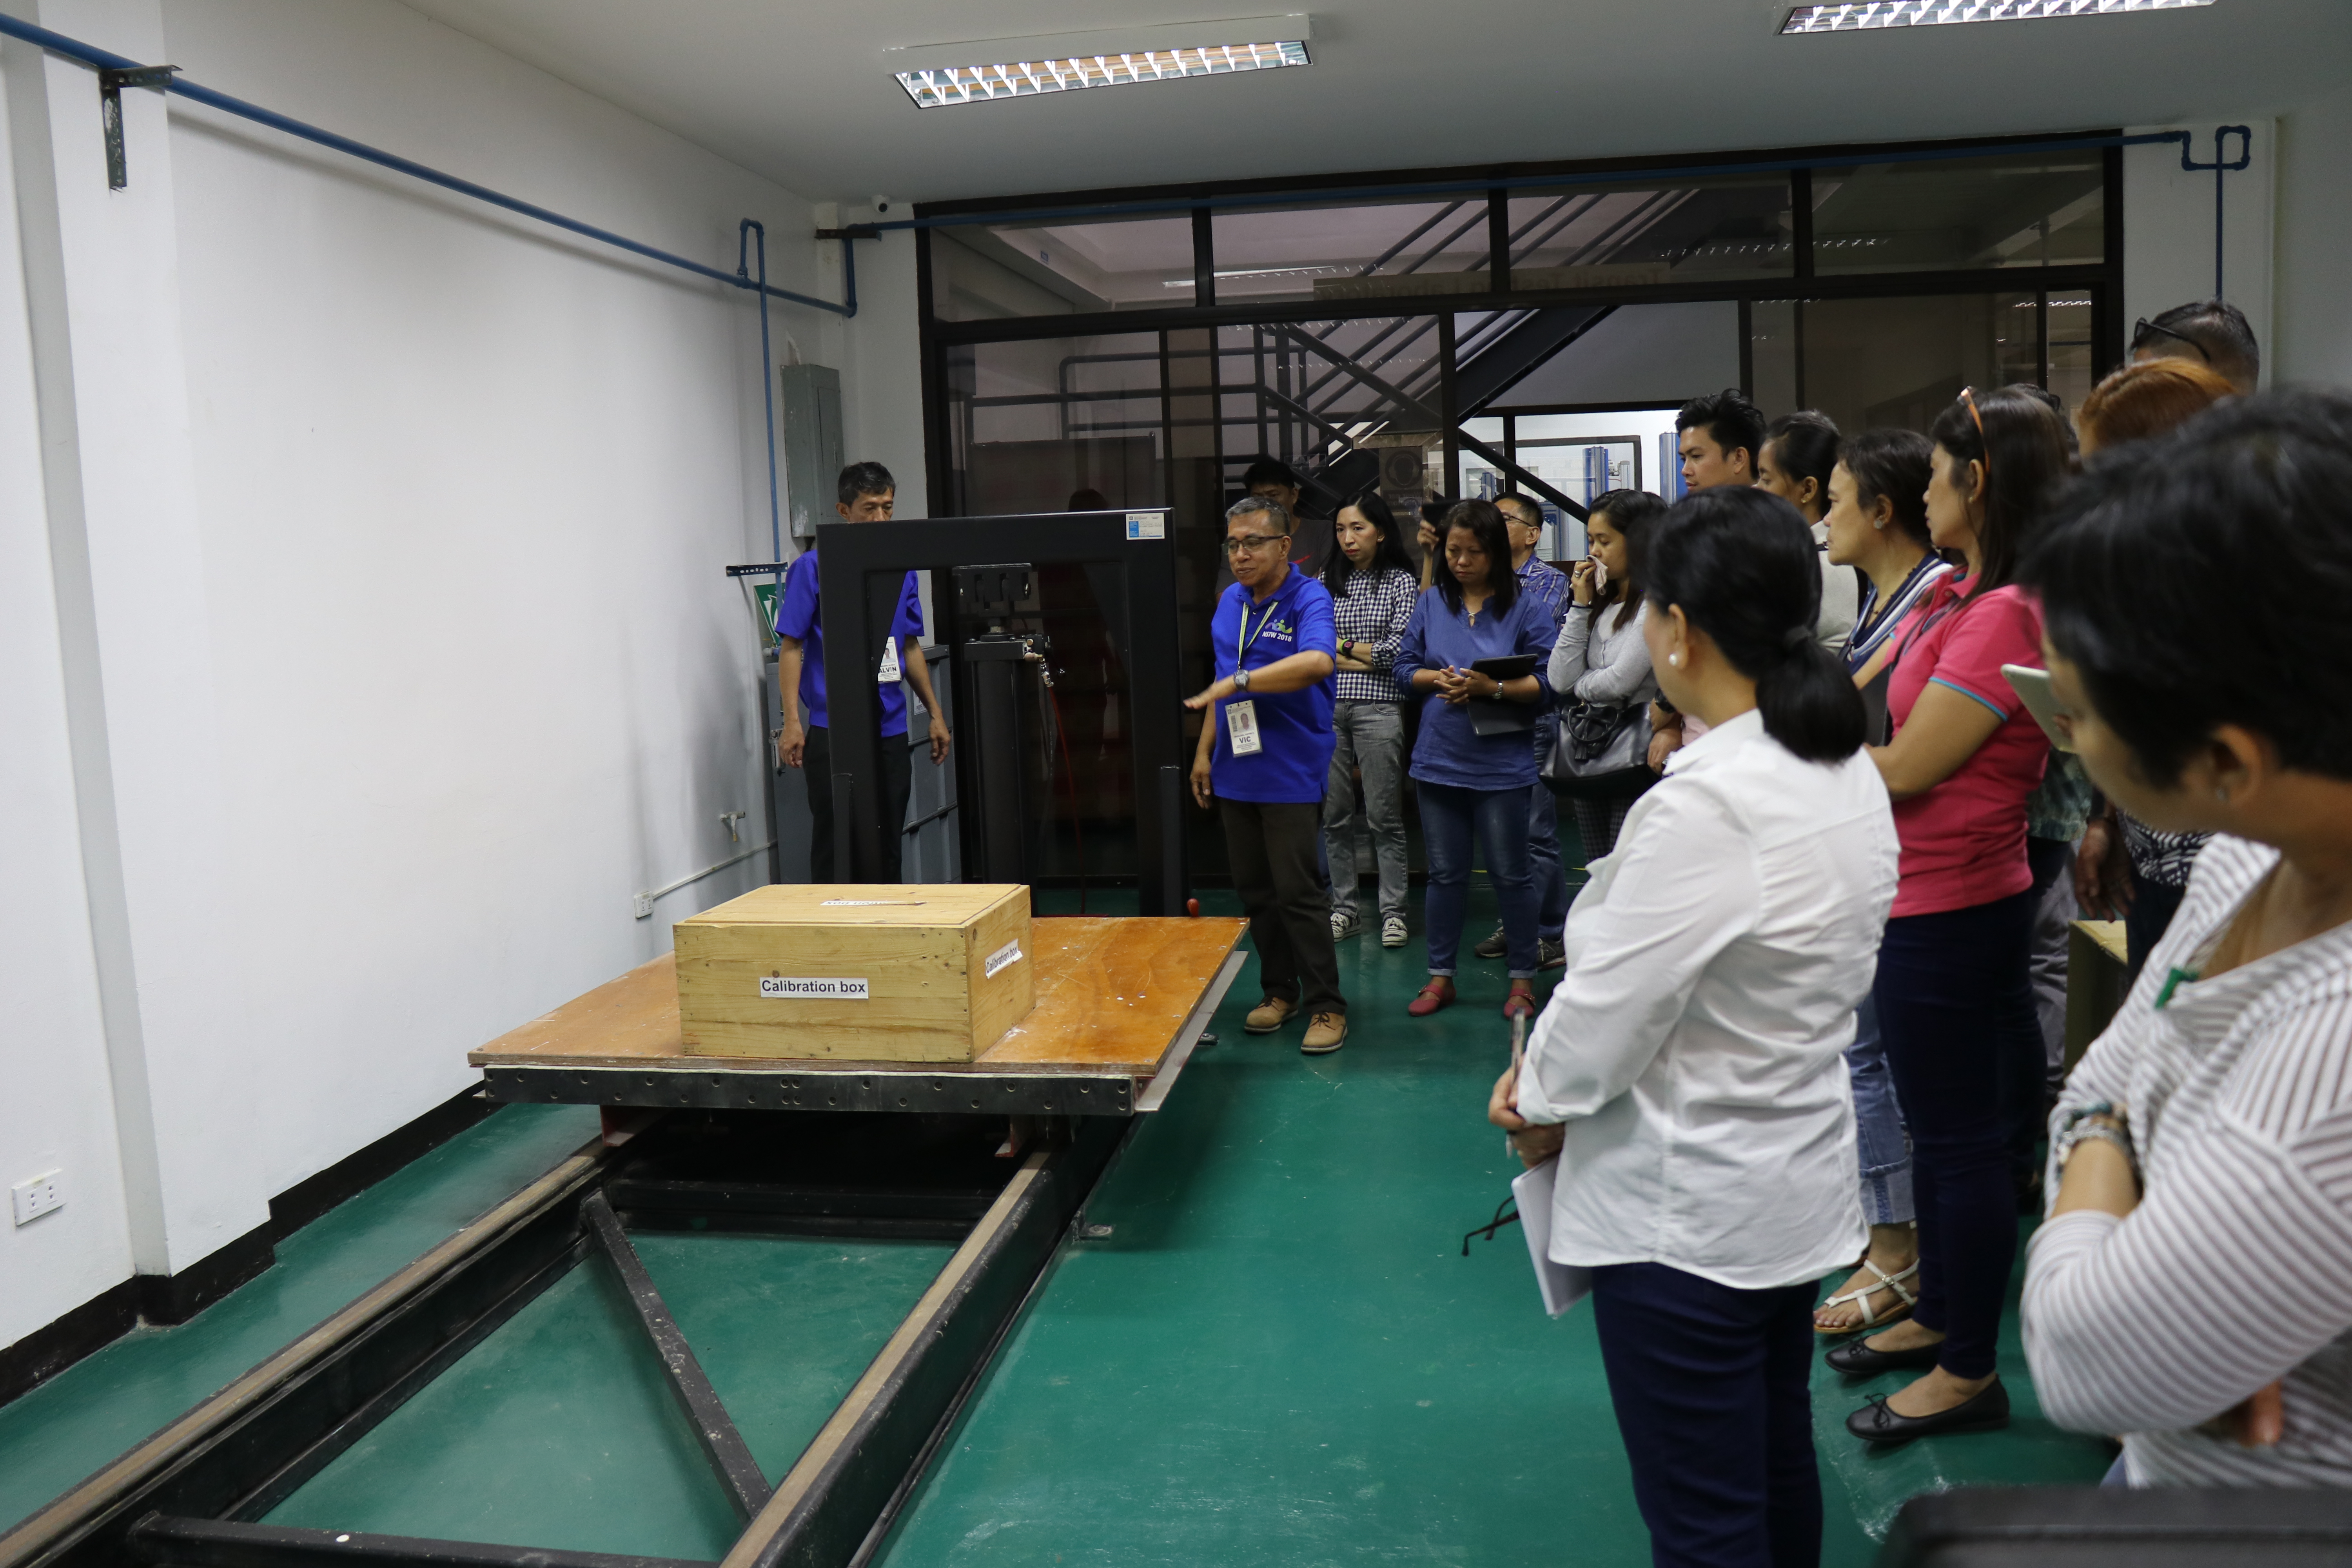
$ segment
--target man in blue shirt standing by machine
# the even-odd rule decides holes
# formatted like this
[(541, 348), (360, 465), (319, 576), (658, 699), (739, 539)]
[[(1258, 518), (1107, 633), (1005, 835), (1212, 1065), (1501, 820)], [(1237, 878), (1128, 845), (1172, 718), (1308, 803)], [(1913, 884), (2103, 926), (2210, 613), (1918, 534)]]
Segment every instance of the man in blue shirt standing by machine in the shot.
[[(813, 546), (792, 561), (779, 601), (774, 629), (781, 644), (777, 675), (783, 719), (778, 738), (778, 760), (783, 767), (805, 770), (811, 824), (810, 881), (822, 884), (835, 881), (835, 830), (824, 655), (819, 591), (817, 550)], [(879, 687), (882, 784), (892, 824), (903, 824), (911, 786), (911, 762), (905, 740), (908, 719), (902, 680), (911, 682), (929, 718), (928, 734), (931, 762), (941, 763), (951, 741), (939, 709), (920, 646), (924, 627), (917, 575), (908, 572), (894, 611), (888, 644), (876, 677)], [(895, 479), (880, 463), (862, 462), (845, 467), (838, 479), (836, 510), (847, 521), (888, 521), (895, 507)], [(886, 851), (886, 865), (897, 865), (897, 854)]]
[(1347, 1035), (1347, 1014), (1317, 858), (1321, 806), (1335, 741), (1332, 724), (1337, 645), (1332, 600), (1319, 581), (1290, 564), (1293, 524), (1285, 506), (1254, 494), (1229, 509), (1224, 550), (1235, 581), (1221, 597), (1211, 625), (1216, 679), (1186, 706), (1209, 710), (1190, 778), (1196, 801), (1220, 812), (1237, 892), (1249, 917), (1265, 995), (1244, 1026), (1252, 1034), (1273, 1033), (1302, 1010), (1309, 1018), (1301, 1050), (1318, 1055), (1339, 1049)]

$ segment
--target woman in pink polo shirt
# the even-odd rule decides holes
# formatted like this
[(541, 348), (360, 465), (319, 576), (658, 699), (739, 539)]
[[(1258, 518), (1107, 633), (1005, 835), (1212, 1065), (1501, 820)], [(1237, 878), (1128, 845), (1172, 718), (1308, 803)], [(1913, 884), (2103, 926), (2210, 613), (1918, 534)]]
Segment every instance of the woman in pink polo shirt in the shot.
[(1856, 1377), (1903, 1368), (1927, 1369), (1919, 1380), (1853, 1413), (1847, 1426), (1855, 1435), (1879, 1443), (2006, 1425), (2009, 1399), (1995, 1373), (1996, 1335), (2017, 1245), (2014, 1194), (2006, 1161), (1999, 1062), (2002, 998), (2024, 1005), (2034, 900), (2026, 850), (2027, 802), (2042, 778), (2049, 744), (2001, 673), (2002, 664), (2042, 666), (2039, 607), (2011, 580), (2030, 532), (2069, 466), (2061, 417), (2033, 395), (2010, 390), (1961, 395), (1935, 423), (1927, 513), (1934, 545), (1964, 557), (1964, 568), (1938, 584), (1890, 643), (1892, 743), (1872, 751), (1888, 789), (1901, 845), (1900, 881), (1882, 944), (1874, 994), (1889, 1064), (1912, 1143), (1920, 1262), (1917, 1307), (1910, 1320), (1829, 1352), (1831, 1365)]

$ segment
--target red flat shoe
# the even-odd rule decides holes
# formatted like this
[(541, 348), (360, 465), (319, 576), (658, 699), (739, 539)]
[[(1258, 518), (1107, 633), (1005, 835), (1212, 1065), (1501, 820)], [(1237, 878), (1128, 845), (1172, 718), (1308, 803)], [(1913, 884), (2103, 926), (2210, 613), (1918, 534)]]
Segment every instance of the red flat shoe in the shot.
[(1503, 1016), (1516, 1018), (1532, 1018), (1537, 1011), (1531, 980), (1514, 980), (1502, 1009)]
[(1451, 1005), (1456, 998), (1455, 987), (1450, 977), (1433, 976), (1408, 1005), (1408, 1015), (1418, 1017), (1429, 1016)]

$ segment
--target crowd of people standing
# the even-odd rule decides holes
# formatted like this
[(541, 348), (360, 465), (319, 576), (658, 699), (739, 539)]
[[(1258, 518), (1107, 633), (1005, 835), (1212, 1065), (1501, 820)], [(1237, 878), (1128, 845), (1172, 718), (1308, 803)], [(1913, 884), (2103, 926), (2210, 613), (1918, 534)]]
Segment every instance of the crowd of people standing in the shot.
[[(1290, 890), (1249, 906), (1297, 950), (1358, 936), (1357, 826), (1375, 844), (1381, 941), (1407, 942), (1403, 796), (1410, 779), (1428, 850), (1421, 1017), (1455, 1002), (1469, 865), (1481, 854), (1500, 906), (1506, 1015), (1536, 1014), (1535, 974), (1565, 970), (1487, 1108), (1530, 1166), (1557, 1158), (1550, 1257), (1585, 1273), (1636, 1491), (1660, 1563), (1807, 1563), (1820, 1552), (1809, 1346), (1846, 1375), (1917, 1374), (1850, 1412), (1847, 1429), (1871, 1444), (1995, 1429), (2010, 1419), (1999, 1339), (2023, 1211), (2048, 1208), (2025, 1263), (2024, 1344), (2044, 1412), (2063, 1425), (2124, 1437), (2115, 1484), (2352, 1484), (2352, 648), (2336, 605), (2352, 584), (2352, 396), (2254, 393), (2259, 351), (2242, 314), (2209, 300), (2139, 323), (2130, 360), (2070, 413), (2040, 386), (1963, 388), (1926, 431), (1841, 431), (1813, 412), (1769, 422), (1737, 392), (1695, 401), (1679, 418), (1685, 500), (1617, 491), (1593, 500), (1586, 556), (1563, 573), (1535, 560), (1518, 499), (1456, 502), (1425, 523), (1418, 586), (1391, 510), (1370, 496), (1342, 510), (1301, 640), (1262, 660), (1224, 623), (1195, 790), (1225, 812), (1231, 700), (1289, 700), (1347, 739), (1316, 758), (1325, 858), (1293, 850)], [(2067, 925), (2077, 912), (2126, 921), (2135, 989), (2071, 1075), (2063, 1058)], [(1591, 878), (1556, 926), (1540, 843), (1565, 799)], [(1285, 516), (1243, 504), (1228, 548), (1286, 560)], [(2249, 1316), (2242, 1287), (2289, 1260), (2303, 1285)], [(1278, 1028), (1297, 1004), (1270, 983), (1252, 1028)], [(1337, 988), (1314, 999), (1332, 1049), (1347, 1032)], [(1237, 572), (1233, 605), (1278, 599)]]

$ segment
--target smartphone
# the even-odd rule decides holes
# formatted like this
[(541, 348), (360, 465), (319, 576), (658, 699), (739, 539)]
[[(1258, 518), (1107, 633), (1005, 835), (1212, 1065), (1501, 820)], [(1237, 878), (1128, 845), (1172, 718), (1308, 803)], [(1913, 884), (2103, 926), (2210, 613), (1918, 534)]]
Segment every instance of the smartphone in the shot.
[(2045, 734), (2059, 751), (2072, 754), (2075, 750), (2064, 725), (2065, 712), (2055, 697), (2047, 670), (2005, 663), (2000, 671)]

